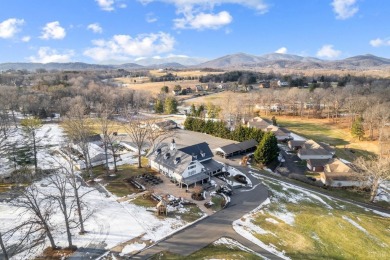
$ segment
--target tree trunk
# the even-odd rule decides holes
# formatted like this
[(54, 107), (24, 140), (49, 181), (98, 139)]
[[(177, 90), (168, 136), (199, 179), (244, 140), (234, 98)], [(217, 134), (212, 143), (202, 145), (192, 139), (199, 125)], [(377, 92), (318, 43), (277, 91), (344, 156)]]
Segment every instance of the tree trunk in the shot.
[(3, 256), (5, 260), (9, 260), (9, 259), (6, 248), (3, 242), (2, 238), (2, 234), (0, 232), (0, 245), (3, 252)]
[(141, 161), (141, 148), (139, 148), (138, 151), (138, 168), (142, 168)]
[(45, 229), (50, 242), (50, 244), (52, 248), (52, 249), (56, 249), (58, 248), (55, 243), (49, 227), (46, 222), (47, 221), (45, 221), (42, 219), (40, 220), (44, 221), (43, 224)]
[(114, 172), (117, 172), (118, 171), (117, 167), (117, 163), (115, 153), (113, 149), (112, 153), (113, 151), (113, 156), (114, 168)]
[(38, 161), (37, 163), (37, 152), (36, 141), (35, 130), (33, 130), (33, 143), (34, 159), (34, 164), (35, 174), (37, 174), (37, 167), (38, 169), (37, 165)]
[(107, 143), (108, 142), (104, 141), (104, 146), (105, 156), (106, 164), (105, 162), (106, 173), (108, 176), (109, 171), (108, 160), (108, 152)]
[[(76, 186), (76, 182), (75, 179), (73, 179), (75, 197), (76, 197), (77, 210), (80, 224), (80, 234), (84, 234), (85, 232), (84, 225), (84, 221), (82, 216), (81, 205), (80, 198), (78, 192), (78, 190)], [(72, 178), (76, 178), (73, 176), (72, 176)]]
[(68, 246), (69, 248), (73, 247), (72, 242), (72, 235), (70, 231), (69, 219), (67, 215), (67, 207), (66, 203), (65, 198), (61, 198), (61, 201), (63, 209), (63, 213), (65, 222), (67, 237), (68, 242)]
[(14, 109), (11, 109), (12, 116), (14, 124), (16, 129), (18, 129), (18, 124), (17, 123), (15, 114)]
[(379, 186), (379, 180), (377, 180), (375, 179), (373, 184), (371, 188), (370, 201), (370, 202), (374, 202), (374, 200), (377, 194)]

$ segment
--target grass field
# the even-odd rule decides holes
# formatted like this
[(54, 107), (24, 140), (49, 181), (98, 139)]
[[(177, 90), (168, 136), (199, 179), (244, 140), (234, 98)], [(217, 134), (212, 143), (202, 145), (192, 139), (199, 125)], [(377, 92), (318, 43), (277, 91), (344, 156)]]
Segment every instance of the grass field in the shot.
[(152, 82), (134, 83), (134, 81), (130, 78), (117, 78), (116, 81), (125, 84), (127, 84), (127, 88), (135, 90), (142, 90), (151, 92), (154, 96), (160, 93), (163, 86), (168, 86), (170, 91), (169, 93), (171, 93), (175, 85), (179, 85), (183, 88), (191, 87), (193, 90), (195, 87), (195, 85), (200, 85), (199, 81), (197, 80), (192, 80), (174, 81), (156, 82)]
[(390, 259), (390, 239), (389, 218), (384, 217), (350, 204), (333, 201), (324, 196), (309, 194), (290, 185), (284, 185), (263, 178), (265, 185), (269, 187), (272, 194), (270, 203), (255, 214), (242, 220), (254, 224), (262, 229), (261, 233), (250, 231), (253, 235), (267, 245), (274, 245), (279, 252), (284, 251), (287, 256), (293, 259)]
[(327, 119), (311, 119), (294, 117), (276, 116), (277, 121), (279, 126), (285, 127), (289, 130), (306, 138), (321, 142), (324, 142), (336, 147), (336, 155), (351, 162), (359, 156), (364, 156), (379, 154), (379, 146), (377, 142), (373, 141), (359, 141), (351, 136), (349, 129), (341, 124), (342, 125), (332, 123)]

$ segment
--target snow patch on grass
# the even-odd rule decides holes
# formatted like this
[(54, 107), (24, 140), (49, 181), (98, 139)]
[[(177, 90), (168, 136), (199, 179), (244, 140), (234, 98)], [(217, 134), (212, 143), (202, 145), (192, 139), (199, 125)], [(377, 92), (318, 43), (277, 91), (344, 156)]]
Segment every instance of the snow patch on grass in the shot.
[(133, 252), (141, 250), (146, 247), (146, 244), (144, 243), (132, 243), (134, 244), (127, 245), (123, 248), (121, 254), (120, 252), (120, 256), (123, 256), (127, 254), (133, 253)]
[(221, 245), (225, 246), (230, 249), (235, 249), (237, 248), (243, 251), (254, 254), (262, 258), (266, 259), (265, 257), (244, 246), (240, 243), (230, 238), (222, 237), (214, 242), (213, 245), (217, 245), (215, 246)]
[(365, 233), (365, 234), (369, 235), (369, 234), (366, 229), (365, 229), (356, 222), (348, 217), (344, 215), (343, 214), (342, 218), (347, 221), (358, 229)]
[(266, 218), (265, 220), (271, 223), (275, 224), (279, 224), (279, 222), (272, 218)]

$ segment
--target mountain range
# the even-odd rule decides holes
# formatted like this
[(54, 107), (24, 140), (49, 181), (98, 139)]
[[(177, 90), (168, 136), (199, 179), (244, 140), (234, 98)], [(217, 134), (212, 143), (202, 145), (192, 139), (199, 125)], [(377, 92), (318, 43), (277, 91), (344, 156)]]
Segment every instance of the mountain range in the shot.
[(132, 70), (145, 69), (174, 68), (177, 69), (194, 68), (234, 69), (266, 68), (275, 69), (285, 69), (289, 68), (294, 69), (349, 69), (353, 70), (372, 69), (386, 69), (390, 68), (390, 59), (379, 57), (369, 54), (355, 56), (340, 60), (323, 60), (312, 57), (306, 57), (289, 54), (272, 53), (259, 56), (242, 53), (236, 53), (207, 61), (201, 58), (194, 58), (181, 56), (164, 58), (145, 58), (137, 60), (135, 63), (128, 63), (117, 65), (112, 65), (90, 64), (80, 62), (64, 63), (0, 63), (0, 71), (13, 70), (28, 70), (33, 71), (38, 69), (55, 70), (99, 70), (122, 69)]

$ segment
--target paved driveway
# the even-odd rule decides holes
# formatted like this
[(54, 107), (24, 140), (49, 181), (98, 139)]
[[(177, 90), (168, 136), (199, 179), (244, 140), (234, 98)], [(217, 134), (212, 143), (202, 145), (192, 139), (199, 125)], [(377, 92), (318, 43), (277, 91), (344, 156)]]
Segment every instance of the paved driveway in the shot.
[(250, 189), (243, 189), (235, 190), (228, 207), (212, 215), (162, 241), (156, 245), (132, 257), (132, 259), (147, 259), (156, 254), (162, 251), (169, 251), (173, 253), (185, 256), (189, 255), (199, 250), (222, 237), (229, 237), (234, 239), (256, 252), (270, 259), (281, 259), (244, 238), (235, 232), (232, 227), (232, 222), (236, 220), (257, 207), (268, 198), (268, 189), (264, 186), (256, 179), (248, 175), (252, 182), (254, 188)]

